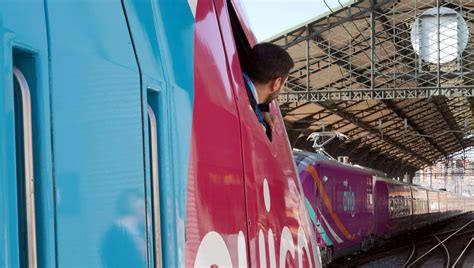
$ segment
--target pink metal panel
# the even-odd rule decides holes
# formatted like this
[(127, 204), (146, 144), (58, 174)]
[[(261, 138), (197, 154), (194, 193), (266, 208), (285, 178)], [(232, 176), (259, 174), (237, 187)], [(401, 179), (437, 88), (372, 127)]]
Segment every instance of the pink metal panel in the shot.
[(196, 12), (195, 39), (195, 93), (191, 155), (189, 176), (186, 231), (186, 266), (205, 267), (215, 265), (219, 267), (236, 266), (244, 267), (251, 266), (258, 267), (268, 263), (272, 268), (283, 263), (293, 267), (318, 267), (320, 262), (314, 235), (309, 226), (309, 221), (303, 200), (284, 126), (277, 105), (272, 103), (271, 112), (279, 117), (273, 136), (273, 142), (269, 141), (249, 104), (244, 87), (238, 58), (224, 1), (199, 1)]
[[(315, 237), (312, 231), (305, 205), (299, 180), (297, 176), (284, 124), (277, 103), (271, 103), (271, 113), (278, 118), (273, 131), (273, 141), (269, 140), (250, 105), (245, 88), (235, 42), (230, 34), (232, 32), (229, 15), (225, 1), (217, 0), (215, 2), (227, 55), (230, 74), (237, 99), (237, 104), (241, 122), (242, 144), (245, 177), (248, 225), (249, 257), (251, 264), (256, 267), (261, 266), (265, 263), (280, 266), (282, 262), (291, 267), (309, 267), (319, 262)], [(248, 41), (250, 45), (254, 45), (255, 41), (252, 36)], [(241, 18), (239, 7), (236, 14)], [(247, 26), (243, 25), (244, 31)]]
[(382, 237), (389, 235), (389, 203), (388, 186), (386, 182), (382, 180), (375, 179), (374, 186), (375, 197), (374, 200), (376, 200), (375, 212), (376, 216), (376, 232), (377, 236)]
[[(239, 120), (232, 90), (228, 77), (225, 56), (215, 11), (211, 1), (199, 1), (196, 12), (195, 37), (195, 95), (193, 117), (191, 158), (190, 163), (188, 189), (186, 233), (186, 265), (190, 267), (211, 263), (226, 267), (229, 255), (234, 268), (239, 265), (239, 254), (246, 255), (246, 246), (245, 239), (247, 235), (241, 143)], [(243, 245), (239, 243), (239, 233), (243, 240)], [(207, 256), (221, 258), (221, 262)]]
[(321, 186), (326, 194), (327, 202), (331, 202), (331, 206), (321, 206), (322, 213), (328, 224), (325, 228), (330, 228), (337, 234), (340, 239), (336, 239), (334, 245), (335, 255), (337, 256), (339, 252), (359, 249), (363, 240), (374, 234), (374, 208), (368, 201), (368, 197), (372, 195), (373, 187), (372, 175), (367, 171), (357, 168), (342, 165), (336, 162), (322, 161), (319, 164), (320, 168), (319, 177), (323, 181), (317, 186)]

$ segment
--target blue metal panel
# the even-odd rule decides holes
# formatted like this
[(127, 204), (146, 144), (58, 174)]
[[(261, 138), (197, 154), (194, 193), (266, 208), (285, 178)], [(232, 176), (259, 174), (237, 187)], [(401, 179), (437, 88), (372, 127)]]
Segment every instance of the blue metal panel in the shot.
[(46, 4), (49, 24), (52, 95), (53, 129), (56, 181), (57, 249), (58, 265), (66, 267), (96, 267), (100, 266), (119, 267), (146, 267), (147, 249), (145, 218), (145, 179), (142, 134), (142, 116), (139, 75), (122, 7), (120, 1), (78, 1), (48, 0)]
[[(1, 75), (0, 78), (1, 87), (0, 88), (0, 100), (2, 104), (0, 107), (0, 173), (1, 192), (0, 221), (2, 227), (0, 231), (2, 241), (1, 246), (0, 265), (6, 267), (19, 267), (19, 250), (17, 212), (17, 197), (16, 193), (17, 185), (16, 181), (15, 144), (15, 128), (13, 98), (13, 85), (12, 76)], [(11, 74), (12, 70), (11, 65), (7, 67), (5, 63), (12, 61), (10, 53), (4, 49), (10, 47), (11, 42), (5, 40), (4, 28), (2, 30), (3, 34), (2, 39), (2, 47), (4, 50), (0, 55), (0, 60), (2, 63), (2, 73)]]
[[(159, 101), (159, 92), (163, 90), (164, 86), (164, 79), (161, 67), (160, 52), (156, 39), (156, 34), (154, 21), (152, 16), (151, 3), (148, 1), (140, 1), (140, 5), (133, 6), (132, 8), (127, 7), (130, 2), (126, 1), (125, 8), (127, 18), (129, 25), (129, 32), (133, 37), (133, 43), (135, 47), (136, 57), (140, 67), (142, 83), (141, 87), (143, 103), (143, 117), (148, 118), (147, 113), (148, 105), (151, 105), (159, 122), (157, 127), (161, 126), (161, 116), (157, 105), (154, 105), (151, 100)], [(149, 222), (148, 229), (149, 234), (153, 233), (152, 200), (151, 172), (150, 162), (150, 153), (148, 120), (145, 120), (144, 129), (144, 140), (147, 154), (145, 154), (146, 186), (148, 221)], [(150, 256), (150, 266), (154, 266), (154, 251), (150, 250), (155, 247), (153, 238), (148, 240), (148, 253)], [(134, 15), (134, 7), (144, 11), (138, 17)], [(147, 98), (148, 94), (148, 89), (146, 85), (151, 87), (150, 93), (153, 97)], [(164, 178), (161, 173), (160, 179)], [(147, 39), (147, 43), (142, 41)], [(161, 152), (157, 155), (161, 156)], [(148, 237), (152, 238), (152, 234)], [(169, 244), (173, 244), (172, 240)], [(164, 205), (164, 202), (159, 203)], [(164, 193), (160, 193), (162, 196)]]
[(0, 43), (1, 47), (0, 58), (1, 73), (0, 80), (0, 204), (0, 223), (2, 227), (0, 231), (0, 267), (15, 267), (19, 266), (18, 237), (18, 220), (26, 220), (17, 216), (17, 193), (15, 153), (15, 140), (12, 66), (13, 62), (23, 71), (31, 87), (33, 123), (34, 165), (35, 177), (38, 265), (45, 267), (55, 267), (54, 211), (52, 187), (52, 167), (49, 102), (48, 61), (47, 36), (43, 1), (20, 0), (16, 1), (0, 0)]
[(140, 0), (142, 1), (124, 1), (142, 73), (143, 91), (149, 90), (150, 94), (143, 94), (148, 98), (144, 103), (150, 103), (158, 114), (159, 120), (160, 176), (160, 185), (161, 209), (164, 267), (183, 267), (185, 252), (185, 214), (189, 165), (192, 118), (194, 95), (194, 18), (187, 0), (173, 1), (166, 0), (160, 1)]

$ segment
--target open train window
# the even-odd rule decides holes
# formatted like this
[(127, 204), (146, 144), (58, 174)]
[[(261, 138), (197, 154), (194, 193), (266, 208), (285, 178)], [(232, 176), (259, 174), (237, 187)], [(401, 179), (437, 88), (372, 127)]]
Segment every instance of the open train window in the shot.
[[(239, 19), (237, 14), (230, 0), (228, 0), (227, 4), (229, 15), (230, 23), (239, 60), (241, 68), (243, 72), (248, 73), (250, 64), (249, 57), (252, 47), (242, 26)], [(258, 109), (263, 112), (268, 112), (269, 106), (267, 105), (261, 105), (257, 103), (251, 95), (252, 94), (251, 90), (248, 85), (244, 82), (248, 97), (253, 110), (255, 111)], [(272, 132), (271, 128), (267, 125), (265, 129), (265, 133), (271, 143), (272, 140)]]
[(252, 48), (243, 29), (241, 25), (237, 14), (230, 0), (227, 0), (227, 4), (231, 26), (238, 55), (240, 61), (241, 67), (244, 71), (248, 70), (249, 62), (248, 60), (251, 48)]

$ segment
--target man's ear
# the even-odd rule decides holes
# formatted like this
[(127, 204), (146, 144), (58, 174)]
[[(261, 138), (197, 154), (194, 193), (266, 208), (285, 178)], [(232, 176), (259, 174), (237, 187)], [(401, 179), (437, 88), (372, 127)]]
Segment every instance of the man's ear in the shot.
[(272, 82), (271, 86), (272, 92), (278, 91), (280, 88), (283, 82), (283, 79), (280, 77), (273, 79)]

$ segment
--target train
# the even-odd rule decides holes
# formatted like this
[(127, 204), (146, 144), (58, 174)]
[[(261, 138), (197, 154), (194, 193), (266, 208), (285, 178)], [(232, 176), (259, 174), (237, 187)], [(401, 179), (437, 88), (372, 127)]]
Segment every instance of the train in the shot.
[(294, 150), (294, 157), (302, 184), (306, 202), (312, 223), (315, 230), (323, 264), (327, 265), (334, 259), (369, 250), (387, 239), (432, 225), (474, 210), (474, 198), (440, 190), (436, 190), (409, 184), (388, 178), (380, 171), (340, 162), (322, 154), (298, 150)]
[(270, 111), (276, 118), (271, 141), (263, 131), (248, 100), (240, 64), (256, 41), (249, 27), (242, 8), (237, 1), (217, 0), (105, 0), (83, 1), (45, 0), (0, 0), (0, 69), (0, 226), (0, 267), (292, 267), (321, 267), (319, 248), (306, 205), (283, 121), (277, 103), (271, 103)]

